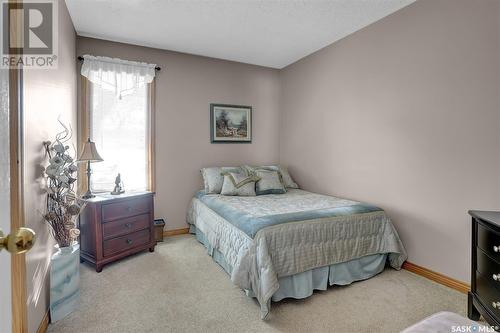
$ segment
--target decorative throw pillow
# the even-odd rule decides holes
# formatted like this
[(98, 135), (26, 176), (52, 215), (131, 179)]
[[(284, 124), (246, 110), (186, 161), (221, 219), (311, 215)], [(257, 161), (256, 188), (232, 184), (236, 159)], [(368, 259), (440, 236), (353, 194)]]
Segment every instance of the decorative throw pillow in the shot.
[(256, 195), (277, 194), (282, 194), (286, 193), (286, 189), (284, 185), (281, 180), (281, 177), (278, 171), (269, 170), (261, 169), (254, 169), (253, 174), (259, 177), (260, 179), (256, 184)]
[(224, 177), (222, 173), (227, 172), (244, 173), (243, 169), (239, 167), (210, 167), (208, 168), (203, 168), (199, 171), (201, 171), (204, 183), (204, 187), (206, 194), (219, 194), (222, 188)]
[(299, 187), (297, 183), (293, 180), (287, 168), (282, 166), (278, 166), (280, 172), (284, 183), (286, 188), (293, 188), (298, 189)]
[(286, 167), (278, 165), (272, 166), (260, 166), (256, 167), (245, 165), (241, 167), (247, 174), (253, 173), (251, 172), (256, 169), (261, 169), (277, 171), (279, 172), (282, 178), (282, 180), (286, 188), (299, 188), (299, 186), (294, 181), (288, 171)]
[(239, 173), (234, 173), (230, 172), (228, 173), (224, 173), (224, 179), (221, 194), (231, 196), (256, 196), (255, 187), (255, 182), (259, 180), (260, 178), (254, 175), (247, 176), (247, 175)]

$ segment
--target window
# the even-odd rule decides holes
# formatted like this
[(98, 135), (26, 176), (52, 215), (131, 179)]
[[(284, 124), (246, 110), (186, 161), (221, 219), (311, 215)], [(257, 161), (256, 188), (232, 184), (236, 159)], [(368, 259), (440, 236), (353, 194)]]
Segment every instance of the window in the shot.
[[(92, 164), (91, 189), (97, 192), (108, 192), (114, 189), (116, 175), (120, 173), (125, 191), (136, 191), (153, 190), (154, 179), (153, 168), (154, 161), (153, 157), (154, 136), (152, 122), (154, 118), (154, 82), (156, 65), (101, 56), (83, 55), (83, 63), (81, 69), (82, 80), (81, 89), (81, 111), (79, 115), (79, 136), (80, 148), (88, 138), (95, 142), (97, 150), (104, 161)], [(83, 182), (79, 182), (79, 194), (87, 190)], [(85, 171), (83, 165), (79, 168), (79, 174), (82, 178)]]
[(96, 84), (90, 84), (89, 112), (89, 130), (91, 139), (95, 142), (98, 152), (105, 161), (92, 164), (92, 171), (91, 186), (93, 191), (113, 191), (115, 178), (119, 172), (126, 191), (140, 191), (149, 189), (149, 174), (150, 116), (148, 92), (148, 85), (144, 84), (125, 95), (119, 96), (113, 91)]

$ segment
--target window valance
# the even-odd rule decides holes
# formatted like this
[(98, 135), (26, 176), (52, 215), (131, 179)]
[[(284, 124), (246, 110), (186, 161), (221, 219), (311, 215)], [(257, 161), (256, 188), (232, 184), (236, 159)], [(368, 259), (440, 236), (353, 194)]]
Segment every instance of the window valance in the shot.
[(151, 83), (155, 76), (155, 64), (149, 64), (141, 62), (129, 61), (116, 58), (103, 57), (99, 56), (84, 55), (83, 58), (84, 59), (81, 70), (81, 74), (87, 78), (92, 83), (100, 86), (104, 89), (113, 91), (119, 97), (135, 92), (138, 88), (142, 87), (146, 84)]

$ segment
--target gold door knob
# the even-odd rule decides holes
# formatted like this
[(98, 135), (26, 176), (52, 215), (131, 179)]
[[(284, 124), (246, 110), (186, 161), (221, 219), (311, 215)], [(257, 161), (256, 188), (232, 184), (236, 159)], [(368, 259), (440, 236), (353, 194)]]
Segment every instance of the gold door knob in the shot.
[(24, 253), (30, 250), (34, 245), (36, 240), (36, 236), (35, 232), (31, 229), (22, 227), (18, 229), (12, 234), (5, 236), (0, 229), (0, 250), (5, 249), (13, 254), (19, 254)]

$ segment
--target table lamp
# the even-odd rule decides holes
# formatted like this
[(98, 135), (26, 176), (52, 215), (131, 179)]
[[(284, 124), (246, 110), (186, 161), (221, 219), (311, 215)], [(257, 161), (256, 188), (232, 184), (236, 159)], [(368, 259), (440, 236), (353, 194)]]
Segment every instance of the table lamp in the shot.
[(97, 162), (104, 161), (98, 153), (96, 149), (95, 143), (88, 138), (87, 142), (84, 143), (83, 150), (77, 162), (87, 162), (87, 171), (86, 169), (87, 177), (87, 192), (81, 197), (84, 199), (88, 199), (96, 196), (92, 194), (90, 185), (91, 179), (91, 171), (90, 162)]

